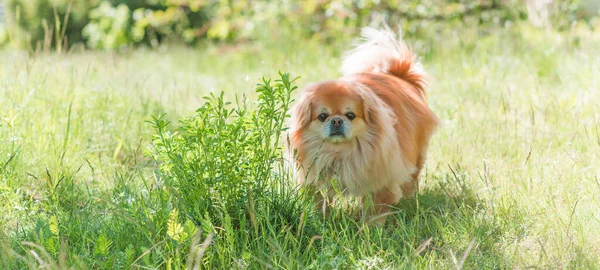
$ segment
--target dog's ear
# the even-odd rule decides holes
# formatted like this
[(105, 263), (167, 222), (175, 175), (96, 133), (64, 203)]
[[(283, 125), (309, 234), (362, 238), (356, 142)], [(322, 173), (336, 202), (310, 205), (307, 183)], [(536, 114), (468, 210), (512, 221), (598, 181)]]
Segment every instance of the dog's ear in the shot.
[(312, 91), (307, 91), (302, 95), (292, 109), (292, 122), (296, 130), (304, 129), (310, 124), (312, 115), (311, 105), (312, 95)]
[(372, 125), (379, 122), (381, 117), (381, 109), (383, 105), (380, 99), (375, 94), (370, 91), (368, 91), (359, 87), (357, 91), (361, 97), (363, 102), (363, 114), (368, 125)]

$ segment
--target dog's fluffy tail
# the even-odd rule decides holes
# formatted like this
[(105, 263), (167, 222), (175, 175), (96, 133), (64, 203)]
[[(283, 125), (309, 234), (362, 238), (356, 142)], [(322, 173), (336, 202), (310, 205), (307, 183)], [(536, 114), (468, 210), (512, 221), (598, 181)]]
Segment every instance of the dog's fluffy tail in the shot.
[(387, 28), (379, 30), (369, 27), (361, 29), (362, 42), (353, 49), (348, 51), (342, 62), (342, 74), (347, 75), (364, 72), (386, 73), (397, 77), (415, 86), (420, 92), (423, 97), (426, 97), (427, 75), (420, 64), (401, 38), (396, 38), (396, 35)]

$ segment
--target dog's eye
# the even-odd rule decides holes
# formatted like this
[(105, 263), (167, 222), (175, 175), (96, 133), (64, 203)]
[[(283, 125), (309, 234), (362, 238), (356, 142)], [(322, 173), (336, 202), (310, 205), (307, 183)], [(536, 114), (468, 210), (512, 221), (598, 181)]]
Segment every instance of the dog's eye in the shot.
[(352, 112), (348, 112), (346, 115), (349, 120), (352, 120), (356, 118), (356, 115)]
[(318, 115), (318, 120), (322, 122), (324, 122), (328, 116), (326, 113), (322, 113)]

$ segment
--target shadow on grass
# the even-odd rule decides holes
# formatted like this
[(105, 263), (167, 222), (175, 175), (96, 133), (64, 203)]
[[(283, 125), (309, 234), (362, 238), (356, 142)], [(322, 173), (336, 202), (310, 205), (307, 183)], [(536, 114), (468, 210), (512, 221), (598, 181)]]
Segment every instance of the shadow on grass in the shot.
[(396, 204), (394, 214), (388, 216), (384, 228), (368, 226), (341, 215), (325, 222), (325, 228), (321, 230), (322, 240), (314, 258), (330, 268), (353, 266), (373, 266), (377, 268), (431, 267), (480, 269), (501, 268), (509, 268), (518, 262), (506, 248), (524, 233), (523, 216), (518, 210), (515, 203), (497, 202), (488, 202), (478, 197), (475, 192), (461, 181), (439, 182), (423, 190), (415, 198), (405, 199)]

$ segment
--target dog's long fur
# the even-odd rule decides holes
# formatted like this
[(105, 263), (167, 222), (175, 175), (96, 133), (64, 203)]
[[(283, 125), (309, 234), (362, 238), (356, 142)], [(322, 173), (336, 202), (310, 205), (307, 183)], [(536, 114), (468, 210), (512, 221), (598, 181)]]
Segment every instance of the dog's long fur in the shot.
[[(426, 80), (427, 76), (407, 46), (390, 31), (367, 28), (362, 30), (363, 42), (347, 54), (343, 61), (342, 67), (343, 77), (336, 80), (320, 82), (308, 87), (291, 111), (292, 121), (289, 137), (291, 146), (297, 153), (297, 168), (299, 184), (315, 186), (332, 195), (332, 180), (336, 180), (344, 194), (361, 197), (371, 194), (376, 205), (375, 214), (380, 214), (388, 210), (385, 205), (396, 204), (401, 197), (413, 195), (418, 183), (418, 178), (424, 162), (429, 141), (438, 121), (437, 117), (431, 112), (426, 103)], [(352, 137), (343, 143), (327, 142), (318, 131), (321, 124), (316, 118), (315, 104), (327, 104), (332, 108), (342, 107), (348, 104), (363, 110), (357, 110), (357, 120), (343, 118), (351, 123)]]

